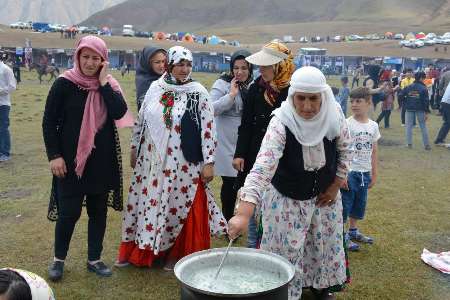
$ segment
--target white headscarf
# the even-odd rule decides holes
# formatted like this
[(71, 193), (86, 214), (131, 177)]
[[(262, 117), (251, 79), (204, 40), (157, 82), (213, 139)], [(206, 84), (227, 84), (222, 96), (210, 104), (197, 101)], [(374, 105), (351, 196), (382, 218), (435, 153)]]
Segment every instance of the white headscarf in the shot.
[[(168, 51), (168, 65), (174, 65), (179, 63), (184, 60), (188, 61), (193, 62), (193, 58), (192, 54), (190, 50), (184, 47), (180, 46), (172, 46)], [(187, 82), (191, 80), (192, 73), (192, 69), (191, 72), (180, 82), (184, 83)], [(176, 81), (170, 73), (173, 82), (177, 82)]]
[[(287, 100), (283, 102), (280, 108), (276, 109), (273, 113), (284, 125), (288, 127), (299, 143), (305, 146), (315, 146), (322, 142), (325, 135), (330, 141), (340, 135), (339, 113), (340, 112), (336, 101), (330, 87), (326, 82), (326, 78), (320, 70), (314, 67), (306, 66), (295, 71), (291, 78)], [(320, 93), (322, 101), (319, 113), (310, 119), (306, 119), (300, 116), (296, 111), (293, 102), (293, 97), (296, 92), (313, 93)]]

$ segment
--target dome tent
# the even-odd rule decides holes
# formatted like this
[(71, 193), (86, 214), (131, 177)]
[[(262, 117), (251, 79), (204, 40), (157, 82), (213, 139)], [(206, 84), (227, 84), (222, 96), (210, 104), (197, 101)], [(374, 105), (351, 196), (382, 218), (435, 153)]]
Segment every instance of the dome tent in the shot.
[(213, 35), (210, 38), (209, 36), (208, 42), (209, 44), (214, 45), (218, 45), (220, 41), (220, 40), (217, 36)]

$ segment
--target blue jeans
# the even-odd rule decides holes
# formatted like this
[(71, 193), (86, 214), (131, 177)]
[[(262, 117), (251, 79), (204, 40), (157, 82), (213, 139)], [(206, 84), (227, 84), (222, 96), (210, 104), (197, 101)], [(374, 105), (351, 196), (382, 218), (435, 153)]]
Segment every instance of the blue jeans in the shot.
[(256, 248), (257, 246), (258, 235), (257, 232), (257, 224), (255, 216), (255, 212), (251, 218), (250, 218), (248, 226), (248, 234), (247, 247), (250, 248)]
[(426, 147), (430, 146), (428, 132), (425, 121), (425, 112), (423, 111), (408, 111), (407, 109), (405, 117), (406, 124), (405, 122), (406, 128), (406, 141), (408, 145), (412, 145), (412, 141), (413, 127), (414, 126), (413, 121), (415, 120), (416, 116), (421, 130), (423, 145)]
[(0, 156), (10, 156), (11, 141), (9, 129), (9, 118), (10, 106), (6, 105), (2, 105), (1, 107), (0, 105)]
[(368, 194), (368, 187), (371, 181), (371, 177), (370, 172), (362, 172), (352, 171), (348, 173), (347, 180), (348, 190), (341, 189), (343, 208), (343, 220), (345, 224), (349, 216), (354, 219), (362, 220), (364, 218)]

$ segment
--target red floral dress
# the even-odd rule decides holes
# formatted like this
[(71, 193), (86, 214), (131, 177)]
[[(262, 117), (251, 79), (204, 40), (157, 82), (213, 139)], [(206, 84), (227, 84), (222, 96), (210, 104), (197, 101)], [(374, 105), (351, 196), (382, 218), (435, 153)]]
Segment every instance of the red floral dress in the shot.
[[(213, 197), (211, 190), (200, 181), (200, 173), (204, 164), (213, 163), (216, 146), (213, 114), (207, 91), (197, 81), (179, 86), (168, 84), (162, 78), (153, 83), (146, 96), (133, 132), (132, 147), (138, 149), (138, 157), (131, 181), (126, 208), (124, 213), (122, 229), (122, 242), (119, 252), (119, 262), (128, 261), (139, 266), (150, 266), (156, 258), (169, 255), (176, 260), (192, 252), (209, 248), (210, 235), (227, 233), (227, 224)], [(199, 123), (201, 128), (203, 163), (189, 163), (184, 157), (181, 148), (181, 118), (185, 112), (188, 99), (195, 96), (198, 101)]]

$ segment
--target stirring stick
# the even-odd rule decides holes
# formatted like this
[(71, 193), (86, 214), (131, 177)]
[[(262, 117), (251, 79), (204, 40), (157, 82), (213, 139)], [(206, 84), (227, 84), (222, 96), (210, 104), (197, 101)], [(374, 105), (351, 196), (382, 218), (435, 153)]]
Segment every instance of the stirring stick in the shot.
[(223, 266), (225, 260), (228, 254), (230, 248), (233, 242), (233, 239), (230, 239), (230, 241), (228, 245), (225, 253), (224, 256), (223, 256), (219, 266), (216, 273), (214, 277), (214, 281), (216, 280)]

